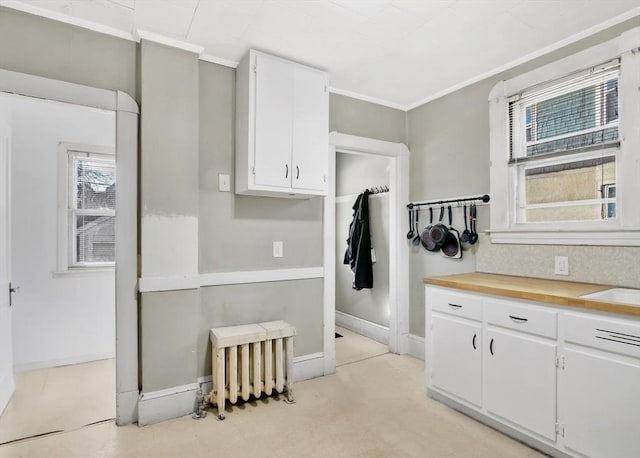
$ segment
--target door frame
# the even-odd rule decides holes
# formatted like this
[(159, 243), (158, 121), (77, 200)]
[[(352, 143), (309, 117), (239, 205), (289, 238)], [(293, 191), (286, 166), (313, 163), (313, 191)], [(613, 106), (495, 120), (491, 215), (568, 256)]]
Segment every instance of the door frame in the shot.
[(0, 69), (0, 92), (9, 93), (113, 111), (116, 113), (116, 171), (118, 179), (118, 191), (116, 195), (116, 213), (118, 217), (116, 227), (115, 307), (116, 325), (116, 424), (123, 425), (137, 421), (139, 389), (138, 376), (138, 339), (137, 242), (138, 220), (137, 206), (138, 200), (138, 106), (132, 97), (123, 92), (96, 88), (22, 73)]
[(389, 229), (390, 244), (389, 249), (389, 305), (390, 309), (389, 328), (389, 350), (400, 355), (408, 352), (409, 317), (409, 248), (405, 237), (401, 237), (402, 232), (401, 223), (406, 218), (405, 205), (409, 200), (409, 150), (405, 144), (385, 141), (334, 132), (330, 132), (328, 183), (328, 193), (324, 200), (324, 308), (323, 312), (324, 326), (324, 375), (335, 372), (335, 267), (336, 257), (335, 253), (336, 237), (335, 233), (336, 185), (336, 153), (360, 153), (390, 158), (390, 193), (389, 212), (391, 223)]

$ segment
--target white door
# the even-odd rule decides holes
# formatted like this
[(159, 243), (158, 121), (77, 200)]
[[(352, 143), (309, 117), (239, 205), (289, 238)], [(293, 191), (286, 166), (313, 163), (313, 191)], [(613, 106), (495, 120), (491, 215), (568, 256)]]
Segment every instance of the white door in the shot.
[(485, 393), (484, 405), (489, 412), (551, 440), (556, 440), (555, 424), (556, 420), (556, 344), (522, 334), (516, 334), (490, 329), (486, 333), (485, 341), (484, 378)]
[(254, 153), (255, 183), (260, 185), (291, 188), (292, 167), (291, 163), (292, 141), (293, 87), (293, 70), (290, 64), (281, 60), (258, 54), (256, 58), (255, 119), (255, 149)]
[(9, 125), (0, 117), (0, 414), (3, 412), (14, 390), (12, 343), (12, 321), (10, 303), (10, 282), (11, 276), (10, 253), (10, 226), (9, 222), (10, 214), (10, 151), (11, 139)]
[(477, 406), (481, 406), (481, 327), (479, 323), (470, 322), (433, 314), (431, 336), (431, 385)]
[(565, 369), (561, 372), (563, 380), (563, 399), (562, 421), (564, 428), (566, 447), (586, 456), (631, 458), (640, 456), (640, 441), (638, 417), (640, 413), (640, 397), (637, 392), (640, 387), (640, 361), (596, 354), (585, 348), (585, 351), (565, 350)]
[(300, 189), (326, 191), (327, 187), (326, 181), (327, 177), (329, 146), (328, 134), (329, 102), (325, 74), (302, 67), (294, 67), (294, 84), (293, 149), (292, 162), (293, 168), (292, 187)]

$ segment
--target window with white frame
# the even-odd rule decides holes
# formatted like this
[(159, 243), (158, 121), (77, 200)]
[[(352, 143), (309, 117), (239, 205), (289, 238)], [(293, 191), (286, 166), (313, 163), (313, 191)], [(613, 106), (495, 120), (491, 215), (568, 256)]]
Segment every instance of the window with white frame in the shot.
[(60, 197), (64, 205), (64, 214), (61, 214), (59, 228), (61, 235), (58, 266), (59, 270), (113, 266), (115, 262), (115, 217), (116, 173), (115, 157), (111, 149), (88, 145), (63, 145), (60, 162), (62, 183)]
[(534, 223), (592, 221), (616, 218), (615, 212), (602, 212), (603, 206), (614, 209), (616, 201), (615, 191), (617, 158), (620, 153), (618, 95), (619, 61), (550, 83), (541, 88), (533, 88), (510, 98), (509, 103), (510, 154), (509, 165), (515, 178), (515, 198), (516, 202), (515, 223)]
[(635, 200), (640, 193), (640, 130), (636, 127), (640, 121), (640, 55), (634, 51), (639, 46), (640, 28), (625, 33), (618, 38), (497, 84), (490, 94), (491, 218), (491, 240), (495, 243), (523, 243), (640, 245), (640, 217)]

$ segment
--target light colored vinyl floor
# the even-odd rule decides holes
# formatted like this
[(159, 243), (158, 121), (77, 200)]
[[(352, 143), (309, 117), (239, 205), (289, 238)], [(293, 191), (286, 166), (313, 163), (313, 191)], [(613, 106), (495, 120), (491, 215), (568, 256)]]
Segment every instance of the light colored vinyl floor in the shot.
[(389, 352), (388, 346), (358, 334), (342, 327), (336, 326), (336, 332), (343, 336), (335, 339), (336, 349), (336, 366), (339, 367), (343, 365), (352, 363), (384, 354)]
[(28, 371), (15, 374), (16, 389), (0, 419), (0, 444), (10, 441), (54, 431), (64, 431), (78, 428), (91, 423), (115, 418), (115, 359), (107, 359), (80, 364)]
[(335, 374), (294, 384), (295, 404), (285, 404), (279, 396), (227, 407), (225, 421), (217, 421), (214, 409), (207, 409), (211, 413), (203, 420), (193, 420), (188, 416), (141, 428), (134, 425), (116, 427), (113, 423), (101, 424), (0, 447), (0, 458), (79, 457), (83, 458), (122, 457), (261, 457), (392, 457), (485, 458), (512, 457), (533, 458), (543, 455), (425, 396), (424, 362), (406, 355), (400, 356), (386, 352), (339, 366)]

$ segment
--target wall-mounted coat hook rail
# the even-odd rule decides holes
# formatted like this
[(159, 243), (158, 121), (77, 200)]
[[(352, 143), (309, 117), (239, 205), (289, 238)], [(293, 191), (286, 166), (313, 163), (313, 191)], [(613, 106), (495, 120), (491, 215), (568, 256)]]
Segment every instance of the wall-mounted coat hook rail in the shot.
[(389, 187), (386, 185), (382, 186), (379, 186), (368, 188), (362, 191), (369, 191), (370, 194), (378, 194), (382, 193), (389, 192)]
[(490, 197), (487, 193), (485, 195), (474, 197), (459, 198), (455, 199), (444, 200), (425, 202), (411, 203), (407, 204), (407, 209), (411, 210), (417, 207), (426, 206), (435, 206), (453, 203), (458, 203), (474, 201), (481, 201), (485, 203), (490, 202)]

